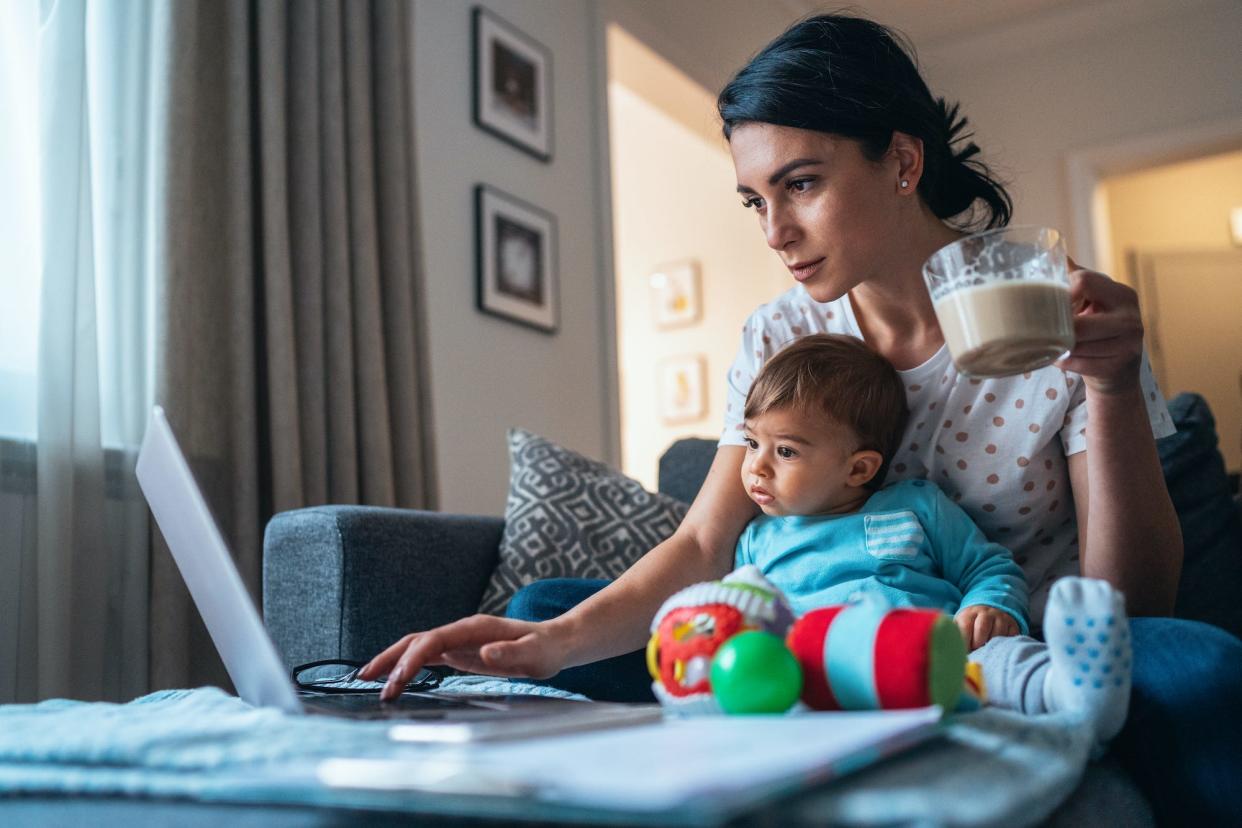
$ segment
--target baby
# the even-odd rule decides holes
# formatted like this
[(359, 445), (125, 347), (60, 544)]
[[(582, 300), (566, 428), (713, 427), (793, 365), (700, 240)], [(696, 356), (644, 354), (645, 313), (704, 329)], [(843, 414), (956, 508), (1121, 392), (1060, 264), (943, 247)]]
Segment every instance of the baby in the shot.
[[(988, 540), (965, 512), (928, 480), (907, 480), (880, 487), (889, 461), (900, 443), (908, 413), (903, 382), (892, 365), (857, 338), (814, 334), (797, 340), (767, 362), (751, 387), (744, 410), (747, 451), (741, 472), (743, 486), (762, 511), (743, 531), (736, 549), (736, 566), (754, 564), (785, 594), (798, 615), (819, 607), (877, 596), (892, 605), (936, 608), (954, 616), (982, 672), (989, 703), (1031, 714), (1074, 710), (1091, 722), (1100, 745), (1115, 736), (1125, 721), (1130, 689), (1130, 648), (1123, 596), (1104, 581), (1065, 577), (1054, 585), (1044, 616), (1045, 644), (1028, 636), (1027, 582), (1008, 550)], [(1021, 669), (1047, 647), (1047, 670)]]

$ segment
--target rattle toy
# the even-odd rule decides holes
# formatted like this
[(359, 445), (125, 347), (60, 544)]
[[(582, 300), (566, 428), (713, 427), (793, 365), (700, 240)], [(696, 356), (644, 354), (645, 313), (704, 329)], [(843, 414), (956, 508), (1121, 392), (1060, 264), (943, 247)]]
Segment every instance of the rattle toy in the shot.
[[(670, 597), (655, 615), (646, 652), (648, 669), (653, 681), (653, 692), (666, 708), (687, 714), (720, 713), (723, 709), (712, 692), (713, 658), (722, 645), (740, 633), (757, 631), (769, 634), (783, 650), (781, 641), (795, 617), (782, 594), (752, 564), (739, 569), (719, 581), (704, 582), (687, 587)], [(732, 649), (730, 667), (722, 669), (722, 675), (747, 673), (756, 661), (763, 662), (772, 657), (772, 643), (756, 644), (744, 643)], [(744, 684), (755, 680), (739, 678)]]
[(879, 600), (865, 600), (858, 603), (809, 611), (792, 626), (785, 641), (801, 665), (804, 677), (802, 701), (816, 710), (866, 710), (911, 708), (937, 704), (947, 709), (954, 709), (963, 693), (963, 678), (976, 683), (975, 691), (981, 694), (981, 679), (967, 674), (967, 650), (963, 637), (951, 617), (937, 610), (918, 608), (894, 608)]

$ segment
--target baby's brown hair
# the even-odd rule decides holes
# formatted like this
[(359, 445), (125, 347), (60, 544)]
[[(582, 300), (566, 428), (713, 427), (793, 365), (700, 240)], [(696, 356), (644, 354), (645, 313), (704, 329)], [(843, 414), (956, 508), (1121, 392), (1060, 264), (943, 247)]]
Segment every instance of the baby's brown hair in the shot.
[(764, 365), (752, 385), (745, 402), (744, 418), (750, 420), (772, 409), (792, 408), (806, 415), (822, 414), (851, 429), (861, 442), (857, 450), (876, 450), (884, 460), (867, 485), (871, 490), (880, 488), (890, 463), (899, 448), (909, 413), (904, 385), (897, 371), (889, 361), (861, 340), (850, 336), (830, 334), (815, 334), (800, 338), (779, 352)]

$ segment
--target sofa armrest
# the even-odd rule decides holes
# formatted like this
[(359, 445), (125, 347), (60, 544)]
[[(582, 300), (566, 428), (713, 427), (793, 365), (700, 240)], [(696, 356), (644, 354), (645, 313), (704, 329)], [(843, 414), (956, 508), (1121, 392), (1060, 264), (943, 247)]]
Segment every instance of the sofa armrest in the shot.
[(430, 628), (476, 613), (484, 589), (496, 565), (504, 520), (493, 517), (451, 515), (415, 510), (352, 506), (323, 506), (275, 514), (265, 530), (263, 564), (263, 611), (267, 627), (286, 666), (327, 658), (365, 660), (406, 633)]

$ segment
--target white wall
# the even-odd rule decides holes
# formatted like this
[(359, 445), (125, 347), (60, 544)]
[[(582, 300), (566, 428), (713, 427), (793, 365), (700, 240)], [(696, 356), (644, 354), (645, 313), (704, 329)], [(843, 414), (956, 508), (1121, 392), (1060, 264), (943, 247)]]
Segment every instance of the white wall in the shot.
[[(412, 17), (413, 87), (422, 257), (439, 510), (496, 515), (503, 512), (508, 472), (506, 429), (519, 425), (593, 457), (605, 457), (611, 412), (605, 404), (605, 347), (601, 327), (597, 171), (600, 166), (596, 128), (600, 120), (594, 89), (591, 12), (587, 4), (523, 1), (483, 3), (553, 51), (554, 150), (551, 164), (543, 163), (473, 126), (471, 114), (471, 3), (417, 0)], [(473, 186), (483, 182), (525, 199), (557, 216), (561, 330), (550, 336), (476, 311), (475, 303)]]
[[(612, 293), (611, 205), (609, 200), (604, 25), (609, 20), (620, 19), (650, 35), (716, 86), (793, 16), (785, 7), (765, 8), (744, 0), (696, 0), (692, 3), (604, 0), (600, 3), (538, 0), (487, 0), (481, 3), (552, 50), (555, 149), (551, 164), (541, 163), (473, 126), (471, 118), (471, 3), (454, 0), (414, 0), (411, 31), (420, 231), (438, 510), (447, 512), (501, 514), (509, 475), (505, 430), (519, 425), (588, 455), (620, 466), (616, 355)], [(481, 181), (554, 212), (558, 219), (561, 330), (550, 337), (475, 311), (472, 188)]]
[(617, 24), (676, 66), (713, 96), (747, 60), (801, 14), (794, 8), (798, 4), (774, 0), (586, 0), (598, 4), (602, 20)]
[[(994, 33), (992, 43), (976, 38), (961, 44), (942, 44), (921, 53), (933, 92), (961, 102), (977, 133), (976, 141), (1004, 175), (1014, 180), (1015, 222), (1049, 224), (1073, 232), (1065, 161), (1070, 154), (1203, 124), (1239, 118), (1242, 113), (1242, 6), (1233, 0), (1188, 3), (1183, 6), (1136, 0), (1130, 4), (1103, 3), (1089, 27), (1066, 16), (1064, 26), (1028, 27), (1028, 38), (1016, 29)], [(1073, 8), (1065, 14), (1086, 14)]]

